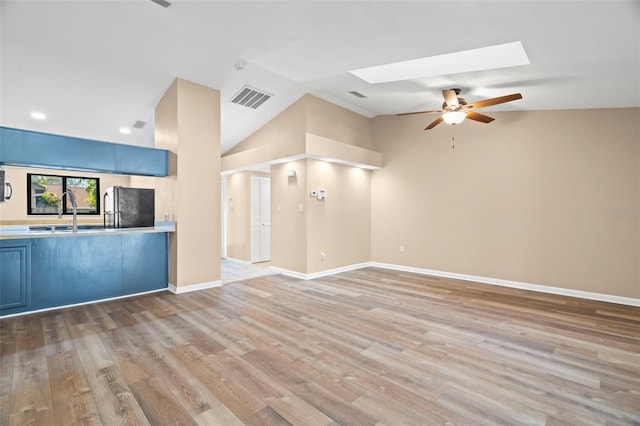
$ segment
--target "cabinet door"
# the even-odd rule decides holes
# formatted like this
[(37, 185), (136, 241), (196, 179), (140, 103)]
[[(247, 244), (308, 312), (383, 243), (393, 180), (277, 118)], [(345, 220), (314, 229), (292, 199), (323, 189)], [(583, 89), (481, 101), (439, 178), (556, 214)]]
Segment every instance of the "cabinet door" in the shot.
[(9, 313), (15, 311), (20, 311), (28, 306), (30, 263), (30, 242), (20, 241), (10, 242), (2, 241), (0, 248), (0, 310), (3, 313)]

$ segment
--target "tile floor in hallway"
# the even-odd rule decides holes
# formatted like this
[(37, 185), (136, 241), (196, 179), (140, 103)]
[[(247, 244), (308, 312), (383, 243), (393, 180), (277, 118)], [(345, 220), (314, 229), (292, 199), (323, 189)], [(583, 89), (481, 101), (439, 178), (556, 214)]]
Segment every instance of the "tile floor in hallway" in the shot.
[(270, 262), (249, 263), (233, 259), (223, 258), (221, 261), (221, 280), (223, 284), (259, 277), (276, 274), (270, 270)]

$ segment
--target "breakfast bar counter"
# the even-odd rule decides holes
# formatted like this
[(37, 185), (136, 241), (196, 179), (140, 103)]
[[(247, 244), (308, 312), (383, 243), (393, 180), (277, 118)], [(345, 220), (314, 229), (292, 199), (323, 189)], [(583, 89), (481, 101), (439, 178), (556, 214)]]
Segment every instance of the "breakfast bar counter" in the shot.
[(80, 227), (76, 233), (67, 228), (44, 226), (33, 227), (13, 226), (0, 228), (0, 316), (53, 308), (161, 290), (168, 288), (168, 233), (176, 231), (173, 222), (164, 222), (148, 228), (107, 229), (96, 227)]

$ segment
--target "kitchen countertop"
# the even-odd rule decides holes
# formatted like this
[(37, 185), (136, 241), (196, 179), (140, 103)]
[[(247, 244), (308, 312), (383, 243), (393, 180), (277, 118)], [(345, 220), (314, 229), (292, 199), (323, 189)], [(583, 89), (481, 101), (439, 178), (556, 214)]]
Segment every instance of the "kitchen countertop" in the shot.
[(152, 233), (175, 232), (176, 226), (175, 222), (171, 222), (157, 221), (154, 227), (126, 228), (107, 228), (97, 225), (80, 225), (77, 233), (71, 232), (69, 225), (22, 225), (0, 226), (0, 240), (5, 239), (36, 238), (63, 237), (72, 237), (85, 236), (129, 234), (140, 233)]

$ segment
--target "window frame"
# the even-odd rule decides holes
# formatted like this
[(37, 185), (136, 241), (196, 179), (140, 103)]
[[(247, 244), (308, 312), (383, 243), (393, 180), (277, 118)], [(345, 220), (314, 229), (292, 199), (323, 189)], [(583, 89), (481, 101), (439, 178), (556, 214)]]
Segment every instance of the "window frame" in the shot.
[[(32, 176), (42, 176), (60, 178), (62, 183), (62, 193), (67, 191), (69, 179), (75, 179), (96, 180), (96, 201), (95, 212), (90, 212), (78, 210), (76, 215), (91, 216), (98, 216), (101, 214), (100, 191), (100, 178), (96, 177), (60, 175), (56, 174), (40, 173), (27, 173), (26, 177), (27, 183), (26, 187), (27, 197), (27, 215), (32, 216), (51, 216), (56, 215), (59, 213), (39, 212), (34, 212), (32, 200), (31, 186), (32, 182)], [(71, 207), (67, 207), (67, 199), (66, 196), (62, 203), (62, 215), (72, 215), (73, 211)]]

